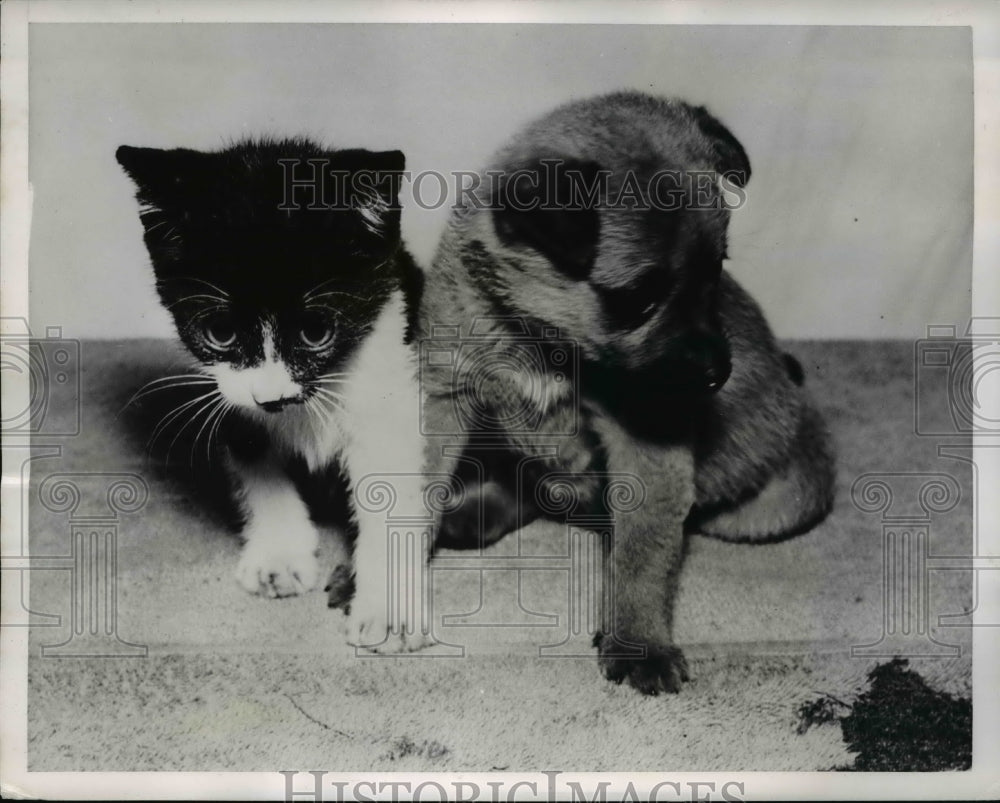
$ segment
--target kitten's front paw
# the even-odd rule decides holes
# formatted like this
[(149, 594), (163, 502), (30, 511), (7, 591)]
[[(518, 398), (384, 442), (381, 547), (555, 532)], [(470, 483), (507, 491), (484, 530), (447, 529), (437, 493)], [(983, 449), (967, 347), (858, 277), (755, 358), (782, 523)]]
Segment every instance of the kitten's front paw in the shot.
[(433, 644), (434, 640), (429, 632), (425, 633), (419, 622), (391, 622), (387, 616), (385, 599), (361, 598), (356, 595), (350, 606), (347, 629), (347, 640), (349, 644), (383, 654), (413, 652)]
[(292, 545), (250, 539), (244, 547), (236, 572), (237, 582), (249, 593), (275, 598), (303, 594), (315, 588), (318, 582), (319, 570), (315, 547), (306, 544)]
[(593, 640), (598, 649), (598, 662), (602, 672), (607, 679), (619, 684), (624, 681), (643, 694), (656, 695), (661, 692), (674, 693), (680, 691), (682, 683), (690, 679), (686, 660), (680, 649), (672, 645), (645, 645), (646, 655), (640, 658), (615, 655), (622, 650), (612, 637), (606, 634), (598, 634)]

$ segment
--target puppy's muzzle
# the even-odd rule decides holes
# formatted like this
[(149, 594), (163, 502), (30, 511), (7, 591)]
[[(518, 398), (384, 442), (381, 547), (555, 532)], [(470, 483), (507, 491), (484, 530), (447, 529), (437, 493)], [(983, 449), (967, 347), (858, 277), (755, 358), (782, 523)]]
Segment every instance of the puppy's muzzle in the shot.
[(695, 332), (678, 337), (671, 348), (666, 369), (668, 382), (678, 390), (693, 392), (704, 392), (713, 393), (719, 390), (729, 378), (732, 368), (728, 344), (722, 336), (712, 333)]

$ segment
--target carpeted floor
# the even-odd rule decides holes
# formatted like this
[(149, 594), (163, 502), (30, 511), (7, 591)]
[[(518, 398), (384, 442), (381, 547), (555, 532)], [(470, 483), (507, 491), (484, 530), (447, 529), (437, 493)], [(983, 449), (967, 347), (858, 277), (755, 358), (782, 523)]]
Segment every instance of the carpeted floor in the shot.
[[(38, 437), (36, 444), (58, 446), (60, 454), (33, 460), (30, 501), (31, 595), (31, 636), (29, 715), (29, 770), (266, 770), (309, 767), (331, 770), (819, 770), (852, 765), (836, 719), (803, 727), (802, 708), (826, 694), (848, 706), (867, 690), (869, 670), (900, 650), (932, 689), (970, 697), (971, 637), (961, 615), (974, 605), (971, 571), (933, 569), (914, 594), (928, 605), (930, 630), (892, 642), (882, 639), (886, 623), (898, 623), (884, 597), (884, 515), (902, 516), (914, 532), (925, 526), (932, 557), (972, 554), (972, 472), (967, 462), (937, 455), (940, 443), (968, 444), (968, 438), (915, 436), (913, 344), (900, 342), (792, 342), (835, 437), (839, 454), (838, 500), (832, 517), (812, 532), (784, 543), (750, 546), (692, 537), (676, 614), (676, 638), (689, 658), (693, 679), (679, 695), (647, 698), (601, 679), (584, 633), (569, 637), (568, 537), (563, 526), (536, 525), (496, 546), (493, 555), (558, 556), (551, 564), (483, 571), (445, 552), (433, 576), (436, 634), (448, 645), (407, 658), (358, 656), (343, 641), (344, 614), (326, 609), (322, 592), (275, 602), (247, 596), (232, 579), (239, 544), (219, 513), (187, 482), (148, 458), (120, 407), (142, 383), (181, 364), (177, 348), (164, 342), (83, 342), (77, 409), (72, 374), (46, 410), (46, 432), (71, 431), (79, 408), (79, 435)], [(113, 533), (115, 565), (73, 563), (71, 533)], [(947, 512), (928, 511), (915, 473), (948, 475), (962, 498)], [(879, 513), (877, 490), (855, 505), (851, 485), (865, 473), (881, 473), (893, 499), (890, 514)], [(73, 631), (73, 614), (116, 600), (116, 616), (99, 616), (98, 635)], [(921, 415), (945, 415), (948, 389), (921, 385)], [(149, 491), (145, 501), (109, 489), (125, 476), (138, 475)], [(59, 503), (53, 494), (61, 478), (80, 488), (80, 498)], [(561, 650), (586, 657), (539, 656), (539, 646), (565, 643)], [(884, 648), (851, 658), (851, 646), (881, 642)], [(65, 657), (92, 647), (105, 657)], [(108, 499), (117, 498), (117, 519), (108, 514)]]

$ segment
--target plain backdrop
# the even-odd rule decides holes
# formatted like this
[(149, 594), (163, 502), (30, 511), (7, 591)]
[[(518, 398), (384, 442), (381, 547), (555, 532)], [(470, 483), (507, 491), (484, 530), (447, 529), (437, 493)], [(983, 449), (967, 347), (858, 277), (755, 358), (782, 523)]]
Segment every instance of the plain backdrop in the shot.
[[(30, 175), (33, 193), (30, 281), (32, 330), (59, 325), (67, 337), (117, 338), (172, 335), (171, 321), (156, 301), (131, 185), (113, 158), (118, 144), (213, 149), (240, 135), (307, 134), (335, 147), (401, 148), (412, 172), (474, 170), (520, 126), (565, 100), (629, 87), (706, 104), (744, 144), (754, 168), (746, 206), (733, 214), (729, 268), (762, 304), (779, 336), (805, 338), (918, 338), (930, 323), (964, 323), (970, 315), (971, 281), (973, 113), (971, 32), (966, 28), (850, 28), (590, 25), (514, 25), (32, 24), (30, 32)], [(427, 266), (448, 215), (448, 204), (426, 211), (404, 196), (404, 235), (417, 260)]]

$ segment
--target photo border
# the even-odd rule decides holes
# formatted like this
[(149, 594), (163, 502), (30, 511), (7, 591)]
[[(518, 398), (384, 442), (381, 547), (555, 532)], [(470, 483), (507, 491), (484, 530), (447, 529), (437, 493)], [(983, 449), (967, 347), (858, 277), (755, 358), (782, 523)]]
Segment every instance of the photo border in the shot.
[[(1000, 121), (1000, 6), (986, 2), (956, 4), (944, 2), (797, 3), (752, 1), (743, 3), (551, 2), (385, 2), (378, 5), (360, 2), (206, 2), (170, 1), (92, 2), (65, 0), (9, 0), (2, 4), (0, 87), (3, 110), (0, 191), (3, 201), (0, 253), (3, 317), (27, 318), (28, 247), (31, 217), (31, 190), (28, 181), (28, 25), (73, 22), (184, 23), (253, 22), (586, 23), (698, 25), (864, 25), (971, 26), (973, 33), (975, 108), (975, 165), (972, 316), (998, 316), (1000, 247), (1000, 151), (994, 144)], [(979, 627), (974, 630), (973, 685), (975, 689), (973, 767), (969, 772), (932, 774), (900, 773), (565, 773), (560, 782), (575, 781), (592, 793), (597, 780), (632, 781), (639, 790), (661, 781), (743, 783), (742, 799), (791, 798), (944, 799), (995, 795), (1000, 772), (992, 761), (999, 752), (1000, 692), (995, 675), (1000, 662), (1000, 628)], [(26, 772), (27, 628), (5, 628), (0, 635), (0, 709), (3, 729), (0, 741), (0, 770), (4, 797), (221, 799), (226, 798), (285, 799), (286, 779), (280, 772), (238, 773), (182, 773)], [(357, 773), (329, 773), (325, 778), (353, 783), (388, 779), (414, 782), (446, 779), (473, 782), (528, 780), (545, 790), (544, 773)], [(27, 522), (17, 517), (20, 478), (4, 474), (3, 544), (18, 538)], [(986, 554), (999, 554), (1000, 510), (994, 500), (982, 499), (977, 527)], [(1000, 621), (1000, 574), (987, 571), (980, 573), (980, 621)], [(974, 456), (983, 470), (983, 487), (1000, 487), (1000, 457), (977, 438)], [(4, 382), (4, 408), (28, 398), (25, 383)], [(3, 605), (10, 603), (11, 588), (3, 588)], [(984, 402), (998, 410), (996, 394)]]

